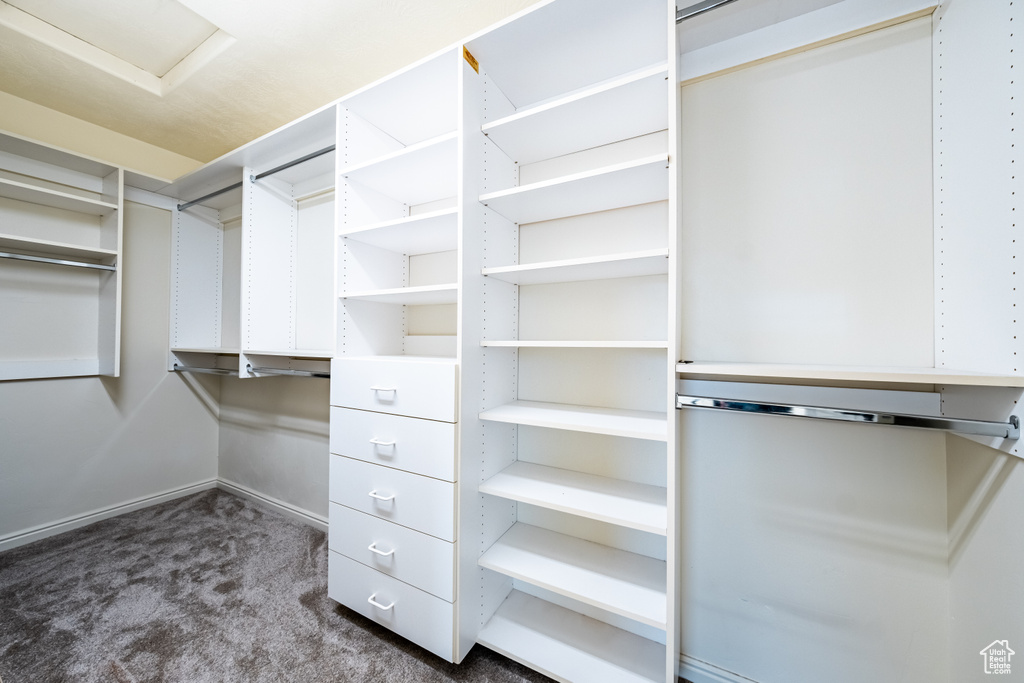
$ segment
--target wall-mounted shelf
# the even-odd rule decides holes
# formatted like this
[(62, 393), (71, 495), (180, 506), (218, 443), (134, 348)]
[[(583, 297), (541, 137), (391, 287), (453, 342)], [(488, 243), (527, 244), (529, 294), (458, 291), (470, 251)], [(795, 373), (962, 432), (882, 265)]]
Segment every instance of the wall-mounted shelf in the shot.
[(479, 416), (481, 420), (584, 432), (659, 441), (665, 441), (667, 432), (667, 415), (648, 411), (626, 410), (521, 400), (517, 401), (484, 411)]
[(411, 287), (406, 287), (358, 292), (343, 292), (339, 298), (391, 304), (418, 305), (456, 303), (457, 297), (457, 285), (451, 284)]
[(119, 376), (122, 274), (123, 196), (124, 173), (122, 169), (0, 132), (0, 226), (0, 265), (5, 277), (0, 292), (0, 315), (8, 329), (18, 333), (0, 336), (0, 380), (100, 375)]
[(659, 154), (628, 162), (615, 164), (592, 170), (481, 195), (481, 202), (515, 223), (528, 223), (664, 200), (668, 197), (667, 155)]
[(240, 349), (236, 348), (200, 348), (194, 347), (190, 348), (180, 347), (180, 348), (171, 348), (171, 353), (197, 353), (218, 355), (231, 356), (236, 356), (240, 354)]
[(665, 80), (667, 76), (667, 66), (661, 63), (524, 110), (484, 125), (481, 130), (511, 158), (521, 165), (666, 129), (668, 124)]
[(458, 139), (457, 132), (451, 132), (355, 166), (340, 170), (339, 176), (410, 206), (455, 196), (456, 192)]
[(296, 359), (321, 360), (330, 360), (333, 356), (333, 352), (329, 350), (319, 349), (294, 349), (290, 350), (244, 350), (245, 355), (260, 356), (270, 356)]
[(868, 367), (846, 366), (716, 362), (697, 361), (690, 363), (679, 363), (676, 369), (679, 374), (688, 377), (741, 379), (750, 381), (761, 380), (775, 380), (790, 381), (807, 380), (844, 383), (886, 383), (935, 385), (940, 384), (971, 386), (1014, 387), (1024, 387), (1024, 376), (997, 375), (939, 368), (887, 367)]
[(453, 250), (457, 248), (458, 232), (458, 210), (452, 208), (386, 221), (340, 232), (342, 237), (406, 255), (414, 255)]
[(481, 485), (478, 490), (482, 493), (631, 528), (662, 535), (667, 531), (666, 488), (631, 482), (525, 462), (517, 461)]
[(522, 523), (516, 523), (479, 558), (480, 566), (653, 627), (664, 629), (667, 611), (665, 587), (665, 562)]
[(663, 341), (623, 341), (611, 340), (607, 341), (595, 340), (485, 340), (480, 343), (482, 347), (505, 348), (594, 348), (617, 349), (668, 349), (668, 343)]
[(665, 680), (661, 664), (666, 655), (663, 645), (518, 591), (513, 590), (479, 634), (478, 641), (485, 646), (527, 665), (557, 680), (600, 681), (604, 683), (653, 683)]
[(515, 284), (524, 285), (634, 277), (668, 273), (668, 249), (657, 249), (596, 257), (591, 257), (509, 266), (485, 268), (481, 271), (484, 275)]
[(75, 244), (28, 238), (12, 235), (0, 234), (0, 250), (21, 252), (59, 257), (69, 257), (77, 259), (87, 259), (99, 262), (108, 262), (116, 259), (118, 252), (112, 249), (91, 248)]
[(116, 211), (118, 207), (116, 203), (95, 199), (3, 178), (0, 178), (0, 196), (39, 205), (62, 209), (79, 213), (97, 216), (105, 216)]

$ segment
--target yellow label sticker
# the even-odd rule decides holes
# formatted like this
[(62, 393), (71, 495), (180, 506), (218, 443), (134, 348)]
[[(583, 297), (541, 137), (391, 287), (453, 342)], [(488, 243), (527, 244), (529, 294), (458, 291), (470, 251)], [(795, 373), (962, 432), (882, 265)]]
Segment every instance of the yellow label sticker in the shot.
[(465, 46), (463, 48), (463, 54), (465, 59), (474, 70), (475, 72), (479, 73), (479, 66), (478, 62), (475, 57), (471, 54)]

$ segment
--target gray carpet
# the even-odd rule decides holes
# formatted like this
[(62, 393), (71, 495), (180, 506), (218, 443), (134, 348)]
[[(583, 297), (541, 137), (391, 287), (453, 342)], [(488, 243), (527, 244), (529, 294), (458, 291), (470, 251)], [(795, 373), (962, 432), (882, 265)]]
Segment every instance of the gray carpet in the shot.
[(458, 668), (426, 652), (326, 598), (327, 547), (325, 533), (291, 521), (228, 493), (212, 490), (107, 520), (0, 554), (0, 679), (5, 683), (188, 681), (266, 681), (339, 682), (448, 681), (502, 683), (539, 682), (550, 680), (478, 645)]

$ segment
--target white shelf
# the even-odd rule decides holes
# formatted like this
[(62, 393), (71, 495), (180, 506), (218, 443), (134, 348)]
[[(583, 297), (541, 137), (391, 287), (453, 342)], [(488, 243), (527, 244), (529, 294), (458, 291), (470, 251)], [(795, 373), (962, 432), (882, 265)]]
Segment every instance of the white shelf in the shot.
[(662, 413), (643, 411), (614, 409), (532, 401), (519, 400), (481, 412), (479, 416), (481, 420), (533, 426), (659, 441), (667, 440), (667, 416)]
[(516, 523), (479, 558), (480, 566), (656, 628), (665, 629), (667, 614), (666, 585), (666, 562), (601, 545), (530, 525)]
[(662, 63), (521, 111), (483, 126), (481, 130), (511, 158), (521, 165), (615, 142), (666, 129), (668, 125), (668, 99), (667, 66)]
[(597, 257), (580, 258), (520, 265), (486, 268), (482, 269), (483, 275), (519, 285), (525, 285), (622, 278), (664, 274), (668, 272), (668, 249), (657, 249), (643, 251), (615, 254)]
[(528, 223), (665, 200), (668, 196), (668, 156), (664, 153), (640, 159), (482, 195), (480, 201), (515, 223)]
[(236, 348), (207, 347), (203, 348), (197, 347), (179, 347), (170, 349), (172, 353), (197, 353), (223, 355), (236, 356), (240, 354), (240, 349)]
[(29, 252), (57, 257), (69, 257), (79, 259), (88, 259), (105, 262), (109, 262), (117, 257), (117, 250), (87, 247), (75, 244), (28, 238), (0, 233), (0, 250), (11, 250), (19, 252)]
[(296, 349), (292, 350), (276, 350), (272, 351), (264, 350), (244, 350), (243, 353), (250, 355), (281, 357), (299, 359), (329, 360), (334, 356), (333, 352), (329, 350), (319, 349)]
[(352, 355), (338, 356), (341, 358), (352, 360), (389, 362), (405, 362), (417, 364), (427, 363), (456, 364), (456, 359), (452, 357), (444, 357), (425, 355), (408, 354), (398, 355), (391, 355)]
[(753, 363), (701, 362), (679, 363), (676, 369), (680, 375), (695, 377), (717, 377), (756, 380), (772, 379), (789, 380), (810, 380), (844, 382), (918, 384), (943, 384), (973, 386), (1012, 387), (1024, 387), (1024, 376), (999, 375), (941, 368), (913, 367), (872, 367)]
[(629, 341), (610, 340), (606, 341), (602, 340), (481, 340), (481, 347), (507, 348), (588, 348), (623, 349), (668, 349), (668, 343), (664, 341), (645, 341), (641, 340)]
[(665, 649), (663, 645), (518, 591), (513, 590), (478, 635), (477, 642), (559, 681), (599, 681), (603, 683), (650, 683), (664, 680)]
[(666, 488), (658, 487), (524, 462), (516, 462), (479, 486), (480, 492), (499, 497), (665, 536), (667, 525)]
[(32, 185), (0, 177), (0, 196), (30, 203), (57, 208), (90, 215), (104, 216), (118, 209), (117, 204), (89, 198)]
[(345, 238), (406, 255), (414, 255), (453, 250), (457, 248), (458, 236), (458, 209), (452, 208), (369, 225), (341, 233)]
[(455, 196), (457, 192), (457, 166), (458, 137), (457, 130), (443, 135), (343, 170), (339, 172), (340, 176), (410, 206)]
[(346, 292), (341, 294), (341, 299), (356, 299), (364, 301), (393, 304), (418, 305), (457, 303), (457, 285), (452, 284), (409, 287), (358, 292)]
[(665, 3), (659, 0), (637, 0), (596, 3), (592, 0), (563, 0), (559, 2), (540, 4), (529, 11), (468, 41), (466, 47), (480, 63), (481, 67), (512, 103), (519, 108), (552, 98), (664, 60), (667, 52), (667, 38), (670, 30)]

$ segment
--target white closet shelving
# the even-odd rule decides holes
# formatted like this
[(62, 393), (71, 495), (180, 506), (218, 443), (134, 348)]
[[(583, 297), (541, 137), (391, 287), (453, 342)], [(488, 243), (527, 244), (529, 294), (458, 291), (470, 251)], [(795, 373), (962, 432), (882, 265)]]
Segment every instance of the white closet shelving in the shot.
[(0, 315), (15, 335), (5, 335), (0, 346), (0, 380), (119, 374), (124, 170), (7, 134), (0, 135)]
[[(456, 51), (452, 50), (345, 98), (340, 104), (338, 182), (345, 201), (338, 210), (338, 356), (403, 355), (442, 355), (454, 358), (458, 297), (457, 273), (459, 217), (458, 207), (458, 140)], [(398, 103), (417, 101), (412, 110)]]
[(332, 104), (220, 158), (160, 190), (184, 203), (199, 198), (199, 203), (174, 211), (171, 348), (170, 369), (185, 367), (228, 370), (243, 378), (263, 375), (250, 368), (325, 373), (334, 348), (334, 176), (335, 108)]
[[(332, 519), (353, 519), (352, 528), (331, 534), (329, 597), (389, 628), (448, 661), (460, 662), (471, 645), (458, 639), (459, 598), (456, 579), (458, 474), (457, 470), (460, 418), (459, 332), (463, 310), (461, 281), (462, 233), (459, 88), (467, 66), (457, 49), (449, 49), (339, 101), (337, 179), (336, 346), (331, 375), (331, 472), (330, 501)], [(413, 563), (429, 563), (417, 572)]]
[(666, 487), (653, 486), (530, 463), (517, 461), (478, 487), (481, 493), (573, 514), (626, 527), (663, 535), (667, 527)]
[(673, 372), (676, 247), (674, 160), (675, 78), (674, 7), (660, 0), (616, 4), (558, 0), (541, 5), (465, 43), (478, 64), (482, 81), (475, 105), (478, 129), (467, 126), (467, 147), (480, 149), (479, 202), (470, 220), (480, 226), (478, 269), (467, 288), (478, 290), (481, 312), (475, 358), (480, 367), (478, 384), (466, 385), (464, 400), (479, 406), (472, 429), (466, 427), (462, 455), (463, 489), (475, 482), (477, 497), (463, 497), (463, 527), (474, 531), (475, 557), (462, 538), (460, 590), (476, 594), (484, 615), (462, 613), (478, 630), (478, 641), (562, 681), (617, 680), (674, 681), (678, 660), (674, 581), (676, 557), (675, 423), (668, 378)]
[(567, 175), (481, 195), (479, 201), (515, 223), (531, 223), (664, 200), (668, 198), (667, 155), (660, 154)]

